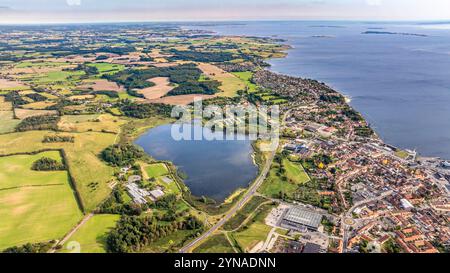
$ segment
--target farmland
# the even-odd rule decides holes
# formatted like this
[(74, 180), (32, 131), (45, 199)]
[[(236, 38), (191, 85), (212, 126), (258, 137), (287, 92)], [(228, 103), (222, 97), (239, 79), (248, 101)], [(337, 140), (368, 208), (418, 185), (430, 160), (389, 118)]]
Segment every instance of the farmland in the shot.
[(47, 157), (62, 161), (59, 152), (46, 152), (33, 155), (19, 155), (0, 158), (0, 167), (2, 171), (0, 175), (0, 215), (1, 220), (0, 225), (0, 249), (32, 242), (46, 242), (51, 240), (58, 239), (68, 232), (81, 218), (82, 214), (78, 206), (73, 190), (70, 185), (67, 171), (43, 172), (32, 171), (31, 166), (38, 158)]
[[(75, 241), (81, 243), (81, 252), (106, 252), (106, 238), (116, 226), (119, 218), (129, 214), (144, 216), (147, 211), (156, 218), (160, 227), (169, 236), (161, 236), (143, 249), (148, 252), (174, 252), (204, 229), (205, 219), (216, 219), (192, 207), (183, 199), (188, 189), (169, 162), (158, 162), (145, 155), (125, 161), (120, 160), (129, 150), (120, 147), (130, 147), (138, 136), (150, 128), (175, 121), (169, 116), (173, 105), (190, 105), (196, 98), (221, 100), (226, 102), (245, 103), (249, 93), (260, 91), (251, 81), (254, 71), (263, 58), (282, 50), (275, 44), (266, 44), (266, 39), (239, 37), (221, 37), (174, 27), (143, 27), (136, 25), (107, 27), (99, 25), (82, 31), (73, 26), (61, 28), (50, 26), (46, 28), (6, 28), (0, 32), (0, 56), (0, 218), (0, 249), (31, 243), (47, 243), (51, 240), (60, 240), (81, 221), (83, 214), (103, 212), (80, 224), (68, 242)], [(164, 195), (160, 198), (148, 199), (148, 204), (136, 204), (126, 188), (130, 176), (142, 178), (136, 183), (150, 191), (160, 190)], [(233, 252), (226, 237), (217, 236), (217, 240), (223, 244), (206, 252), (222, 251)], [(114, 146), (119, 153), (113, 155), (123, 164), (114, 164), (103, 157), (104, 151)], [(254, 202), (236, 217), (235, 226), (242, 222), (260, 202)], [(37, 172), (30, 169), (36, 162), (45, 167), (51, 167), (58, 170)], [(222, 211), (228, 207), (244, 193), (243, 189)], [(227, 65), (238, 66), (239, 72), (227, 69)], [(53, 250), (67, 251), (67, 244)], [(186, 219), (184, 223), (176, 223), (181, 219)], [(141, 249), (139, 245), (128, 249)]]
[(109, 232), (116, 224), (120, 217), (119, 215), (95, 215), (71, 237), (63, 248), (61, 252), (69, 252), (72, 250), (68, 247), (71, 243), (75, 242), (79, 244), (81, 253), (106, 253), (106, 238)]
[(75, 181), (77, 189), (80, 193), (83, 204), (87, 210), (91, 210), (108, 196), (111, 190), (107, 185), (113, 178), (113, 169), (107, 166), (101, 161), (97, 155), (105, 148), (115, 142), (115, 136), (112, 134), (91, 132), (75, 134), (70, 134), (75, 137), (75, 143), (43, 143), (42, 141), (46, 135), (55, 134), (47, 131), (33, 131), (31, 132), (16, 133), (0, 135), (0, 155), (22, 153), (30, 153), (47, 149), (62, 149), (66, 152), (69, 169)]

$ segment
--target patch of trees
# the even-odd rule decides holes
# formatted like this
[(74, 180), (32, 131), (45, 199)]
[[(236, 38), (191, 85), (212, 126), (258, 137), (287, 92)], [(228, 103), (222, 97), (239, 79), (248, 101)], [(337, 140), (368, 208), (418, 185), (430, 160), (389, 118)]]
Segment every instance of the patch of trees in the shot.
[(143, 119), (157, 116), (170, 117), (172, 109), (171, 106), (162, 104), (140, 104), (127, 100), (121, 102), (119, 106), (120, 110), (125, 116), (134, 118)]
[(170, 50), (170, 54), (172, 54), (175, 56), (168, 58), (173, 61), (180, 60), (188, 61), (203, 62), (225, 62), (230, 61), (234, 59), (233, 54), (229, 52), (207, 52), (191, 51), (193, 50), (187, 51), (182, 51), (174, 49)]
[(21, 97), (18, 91), (11, 91), (5, 95), (5, 101), (10, 102), (11, 102), (14, 107), (23, 105), (28, 104), (28, 101)]
[(20, 132), (36, 130), (55, 130), (55, 132), (58, 128), (57, 124), (60, 120), (60, 116), (50, 115), (44, 115), (40, 116), (35, 116), (26, 118), (20, 122), (16, 128), (16, 131)]
[(2, 253), (9, 254), (21, 254), (42, 253), (47, 253), (55, 242), (51, 241), (52, 242), (44, 243), (39, 243), (33, 244), (29, 243), (22, 246), (19, 246), (8, 248), (2, 251)]
[(391, 238), (383, 245), (383, 248), (384, 252), (389, 253), (400, 253), (402, 252), (402, 248), (397, 244), (395, 240)]
[(94, 94), (103, 95), (105, 95), (109, 97), (110, 98), (119, 98), (119, 94), (115, 91), (102, 90), (100, 91), (95, 91)]
[(110, 53), (120, 55), (125, 55), (129, 53), (137, 51), (136, 50), (136, 48), (132, 46), (119, 47), (115, 47), (105, 46), (106, 47), (102, 47), (96, 50), (95, 49), (95, 53)]
[(37, 93), (32, 93), (30, 94), (24, 95), (27, 97), (31, 99), (36, 102), (40, 102), (48, 100), (46, 99), (48, 98), (42, 95)]
[(68, 106), (75, 105), (79, 104), (79, 102), (67, 100), (67, 99), (62, 98), (58, 100), (56, 104), (46, 107), (45, 111), (46, 110), (53, 110), (57, 111), (61, 114), (64, 114), (64, 108)]
[(66, 69), (69, 71), (84, 71), (86, 75), (84, 77), (86, 78), (90, 76), (94, 76), (99, 74), (99, 72), (98, 68), (94, 66), (90, 66), (85, 64), (79, 64), (76, 68), (72, 69)]
[(201, 82), (188, 82), (175, 88), (168, 93), (169, 96), (183, 95), (192, 94), (200, 94), (213, 95), (219, 92), (220, 92), (219, 88), (221, 85), (221, 83), (217, 81), (203, 81)]
[(355, 134), (358, 136), (363, 137), (367, 137), (365, 138), (371, 137), (374, 133), (374, 132), (370, 127), (366, 126), (361, 126), (363, 127), (359, 127), (355, 128)]
[(353, 109), (349, 107), (348, 107), (343, 110), (342, 109), (342, 114), (343, 114), (353, 121), (362, 121), (363, 119), (361, 115), (356, 111)]
[(73, 136), (66, 136), (54, 135), (50, 136), (46, 135), (48, 136), (44, 136), (43, 143), (74, 143), (75, 141), (75, 137)]
[(56, 160), (50, 158), (44, 157), (34, 162), (31, 169), (35, 171), (59, 171), (64, 170), (66, 169), (64, 164), (61, 163)]
[(340, 103), (345, 103), (345, 98), (339, 95), (336, 95), (324, 94), (320, 96), (320, 100), (324, 102), (333, 103), (337, 104)]
[(109, 56), (103, 55), (101, 55), (97, 57), (96, 60), (96, 61), (100, 61), (109, 59)]
[(162, 225), (155, 218), (151, 217), (125, 216), (122, 216), (117, 225), (110, 233), (107, 238), (107, 248), (110, 253), (129, 253), (138, 251), (146, 246), (179, 230), (189, 230), (201, 232), (203, 225), (199, 220), (194, 217), (190, 216), (185, 219)]
[(143, 62), (152, 62), (153, 60), (154, 59), (148, 56), (140, 56), (140, 61)]
[(133, 145), (129, 144), (117, 144), (109, 147), (104, 150), (101, 155), (102, 159), (110, 164), (114, 166), (122, 166), (133, 165), (136, 160), (141, 158), (144, 156), (144, 152), (140, 149)]

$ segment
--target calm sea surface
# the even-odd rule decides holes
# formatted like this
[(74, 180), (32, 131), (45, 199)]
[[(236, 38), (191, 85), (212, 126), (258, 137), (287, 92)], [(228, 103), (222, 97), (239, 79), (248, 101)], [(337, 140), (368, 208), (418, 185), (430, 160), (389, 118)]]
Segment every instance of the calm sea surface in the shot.
[[(324, 82), (353, 99), (351, 105), (361, 112), (386, 142), (402, 148), (417, 149), (423, 156), (437, 156), (450, 159), (450, 29), (448, 24), (393, 23), (333, 22), (303, 22), (249, 22), (234, 24), (191, 26), (187, 27), (212, 30), (222, 34), (260, 36), (286, 39), (288, 44), (294, 47), (289, 53), (288, 58), (271, 60), (273, 71), (294, 76), (313, 78)], [(392, 34), (361, 34), (366, 31), (387, 32)], [(418, 34), (427, 36), (411, 35)]]
[[(186, 185), (190, 188), (192, 193), (197, 196), (207, 196), (221, 202), (238, 188), (247, 187), (256, 177), (258, 172), (258, 168), (253, 162), (252, 154), (253, 154), (252, 142), (248, 140), (210, 141), (205, 140), (199, 141), (177, 141), (172, 138), (171, 131), (171, 125), (165, 125), (150, 130), (139, 138), (135, 143), (144, 148), (145, 151), (154, 158), (160, 160), (167, 160), (172, 162), (189, 177), (185, 181)], [(204, 134), (211, 136), (219, 133), (213, 133), (209, 130), (205, 129)], [(196, 128), (202, 128), (197, 125)]]

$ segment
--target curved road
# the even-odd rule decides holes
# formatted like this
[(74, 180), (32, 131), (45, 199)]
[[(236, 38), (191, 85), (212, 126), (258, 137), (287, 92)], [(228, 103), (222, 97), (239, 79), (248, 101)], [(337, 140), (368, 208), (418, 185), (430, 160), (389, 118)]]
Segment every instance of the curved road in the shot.
[[(256, 194), (259, 188), (262, 184), (266, 178), (269, 172), (273, 162), (277, 149), (274, 149), (268, 159), (263, 168), (263, 169), (258, 177), (255, 181), (250, 187), (242, 199), (229, 211), (226, 214), (222, 219), (206, 232), (199, 237), (182, 248), (179, 252), (184, 254), (205, 240), (218, 230), (230, 219), (240, 210), (241, 210), (246, 203)], [(285, 113), (283, 119), (283, 123), (285, 122), (289, 114), (293, 109), (291, 109)]]

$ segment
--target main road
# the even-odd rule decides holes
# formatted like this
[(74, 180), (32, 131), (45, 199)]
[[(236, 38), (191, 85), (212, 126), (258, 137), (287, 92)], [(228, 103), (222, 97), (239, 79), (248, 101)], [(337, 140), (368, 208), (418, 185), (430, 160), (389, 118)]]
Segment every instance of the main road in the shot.
[[(229, 220), (240, 210), (241, 210), (246, 203), (254, 196), (255, 196), (258, 190), (266, 178), (270, 170), (278, 148), (277, 146), (271, 153), (264, 166), (261, 172), (255, 181), (250, 187), (247, 191), (242, 199), (230, 210), (226, 213), (224, 217), (206, 232), (199, 237), (182, 248), (179, 252), (184, 254), (208, 238), (217, 231)], [(285, 113), (282, 123), (284, 123), (289, 115), (293, 108)]]

